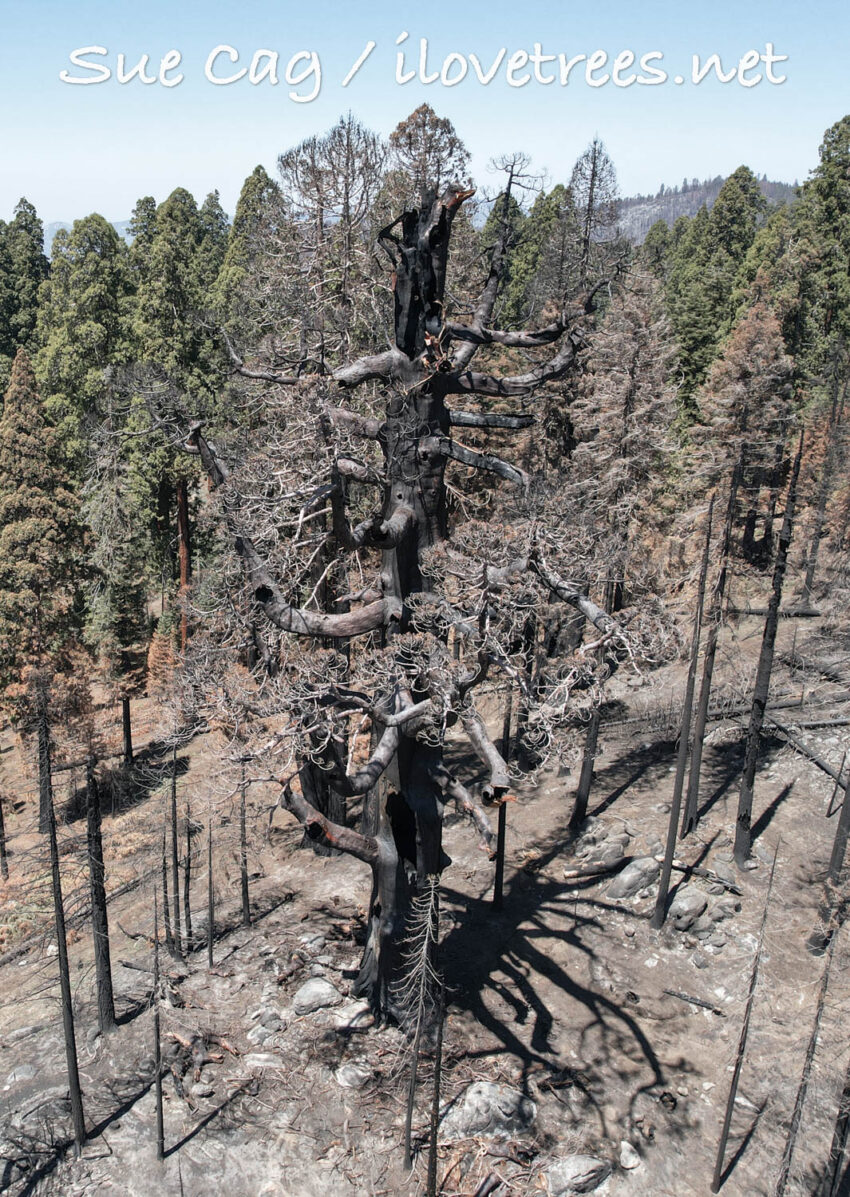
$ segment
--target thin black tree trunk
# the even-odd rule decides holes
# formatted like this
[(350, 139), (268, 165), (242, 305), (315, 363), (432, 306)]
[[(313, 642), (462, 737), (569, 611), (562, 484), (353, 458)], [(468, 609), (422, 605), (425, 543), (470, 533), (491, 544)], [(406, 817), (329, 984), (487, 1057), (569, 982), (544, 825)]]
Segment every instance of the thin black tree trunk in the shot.
[(850, 1064), (848, 1064), (837, 1113), (835, 1127), (827, 1167), (817, 1197), (839, 1197), (842, 1175), (846, 1158), (848, 1131), (850, 1127)]
[(824, 892), (819, 911), (818, 926), (808, 940), (808, 947), (812, 954), (819, 955), (823, 954), (834, 935), (834, 918), (839, 901), (841, 884), (848, 839), (850, 835), (850, 774), (848, 774), (843, 800), (836, 829), (827, 876), (824, 887)]
[(812, 591), (818, 562), (820, 543), (822, 537), (827, 504), (831, 490), (834, 466), (835, 444), (837, 438), (835, 422), (831, 420), (826, 456), (823, 464), (816, 509), (815, 522), (810, 543), (802, 595), (802, 605), (807, 609), (811, 604)]
[(651, 922), (653, 928), (660, 929), (665, 921), (669, 888), (678, 829), (679, 817), (687, 762), (696, 675), (699, 653), (703, 608), (710, 553), (714, 500), (713, 495), (709, 508), (704, 548), (701, 563), (693, 625), (691, 651), (680, 728), (674, 783), (665, 853), (654, 913)]
[[(76, 1045), (63, 898), (62, 894), (56, 821), (51, 794), (51, 799), (48, 809), (48, 829), (59, 971), (62, 1013), (71, 1110), (74, 1133), (75, 1154), (79, 1155), (86, 1138), (86, 1133)], [(48, 774), (49, 778), (49, 758), (48, 754)]]
[(579, 829), (587, 817), (587, 811), (592, 782), (601, 718), (601, 708), (598, 704), (592, 712), (585, 739), (581, 769), (569, 826), (573, 829)]
[(171, 797), (170, 811), (171, 833), (171, 868), (173, 919), (172, 927), (174, 953), (178, 958), (182, 957), (182, 934), (180, 904), (179, 862), (178, 817), (177, 810), (177, 749), (175, 744), (172, 750)]
[(3, 880), (7, 880), (9, 876), (5, 822), (3, 807), (4, 798), (0, 794), (0, 874)]
[(783, 584), (793, 529), (796, 494), (804, 439), (801, 435), (790, 482), (774, 568), (772, 588), (757, 671), (747, 737), (745, 758), (739, 793), (735, 843), (735, 859), (740, 869), (750, 857), (752, 843), (751, 824), (755, 775), (760, 746), (760, 740), (769, 693)]
[(94, 761), (88, 760), (86, 767), (87, 828), (87, 844), (89, 867), (93, 934), (96, 976), (98, 1019), (100, 1030), (105, 1033), (115, 1029), (116, 1025), (110, 954), (110, 945), (101, 824), (101, 808), (99, 788), (94, 770)]
[(208, 875), (207, 898), (208, 927), (207, 936), (207, 956), (209, 969), (213, 967), (214, 916), (215, 916), (214, 903), (213, 854), (212, 819), (210, 814), (208, 821), (207, 854)]
[(240, 785), (240, 866), (242, 917), (243, 926), (251, 926), (251, 916), (248, 879), (247, 850), (247, 822), (245, 764), (244, 759), (240, 763), (241, 770)]
[[(503, 905), (504, 862), (505, 858), (506, 823), (506, 803), (502, 800), (498, 810), (496, 855), (494, 877), (494, 889), (492, 902), (494, 910), (501, 910)], [(507, 696), (503, 723), (502, 744), (501, 749), (503, 759), (507, 762), (510, 756), (511, 744), (512, 690), (509, 689)]]
[(740, 462), (733, 470), (721, 552), (721, 565), (712, 595), (707, 622), (709, 627), (703, 662), (703, 671), (695, 718), (693, 744), (681, 836), (685, 836), (696, 827), (699, 816), (699, 787), (702, 759), (710, 701), (713, 674), (722, 616), (723, 602), (729, 563), (733, 522), (741, 470)]
[(736, 1095), (744, 1058), (755, 991), (758, 977), (759, 967), (779, 847), (777, 843), (768, 884), (762, 920), (750, 980), (743, 1021), (718, 1149), (711, 1187), (711, 1192), (717, 1194), (724, 1180), (723, 1166)]
[(160, 1020), (160, 1011), (159, 1007), (160, 989), (158, 922), (158, 910), (156, 890), (154, 890), (154, 970), (153, 1003), (154, 1007), (153, 1020), (154, 1044), (154, 1078), (156, 1109), (156, 1155), (158, 1160), (164, 1159), (164, 1130)]
[(173, 955), (174, 951), (174, 943), (170, 917), (168, 890), (168, 868), (167, 847), (166, 816), (164, 811), (164, 818), (161, 842), (161, 862), (164, 926), (166, 950)]
[(53, 807), (53, 798), (51, 768), (50, 731), (47, 704), (46, 683), (39, 678), (36, 689), (36, 701), (39, 790), (39, 833), (48, 834)]
[(835, 944), (835, 937), (831, 943), (820, 986), (813, 1028), (808, 1045), (802, 1073), (784, 1149), (780, 1172), (774, 1192), (774, 1197), (783, 1197), (787, 1185), (796, 1139), (798, 1134), (807, 1093), (811, 1070), (818, 1041)]
[(122, 716), (123, 758), (125, 765), (130, 766), (133, 762), (133, 754), (132, 731), (130, 701), (129, 696), (121, 696)]
[(434, 1068), (434, 1076), (429, 1134), (429, 1153), (426, 1197), (437, 1197), (438, 1192), (437, 1177), (441, 1090), (442, 1055), (445, 1012), (445, 991), (443, 977), (439, 976), (439, 988)]
[(187, 796), (186, 805), (186, 852), (184, 868), (183, 889), (183, 908), (186, 933), (186, 952), (193, 952), (193, 935), (191, 909), (191, 821), (190, 804)]

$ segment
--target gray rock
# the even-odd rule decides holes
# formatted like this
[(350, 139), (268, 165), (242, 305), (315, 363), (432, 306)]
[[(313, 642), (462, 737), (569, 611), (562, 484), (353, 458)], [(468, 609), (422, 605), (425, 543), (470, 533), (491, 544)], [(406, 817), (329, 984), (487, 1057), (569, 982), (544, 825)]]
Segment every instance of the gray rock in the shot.
[(706, 909), (708, 902), (704, 893), (695, 886), (685, 886), (679, 890), (669, 909), (669, 917), (674, 920), (675, 927), (680, 930), (686, 930), (692, 926)]
[(730, 884), (737, 884), (737, 874), (735, 869), (731, 862), (727, 862), (725, 858), (720, 857), (716, 857), (714, 861), (714, 871), (720, 879)]
[(597, 1157), (586, 1155), (574, 1155), (558, 1161), (547, 1170), (546, 1176), (550, 1197), (567, 1197), (571, 1194), (591, 1192), (602, 1184), (611, 1173), (611, 1164)]
[(215, 1091), (213, 1086), (207, 1083), (202, 1083), (200, 1082), (193, 1085), (191, 1089), (192, 1096), (196, 1098), (205, 1098), (213, 1096)]
[(536, 1119), (536, 1104), (519, 1092), (505, 1085), (488, 1082), (474, 1082), (468, 1086), (462, 1095), (445, 1113), (441, 1124), (441, 1137), (447, 1141), (480, 1136), (484, 1137), (504, 1139), (528, 1132)]
[(329, 982), (321, 978), (312, 978), (299, 988), (293, 998), (292, 1007), (296, 1015), (304, 1015), (328, 1007), (339, 1005), (343, 999), (338, 990)]
[(614, 898), (627, 898), (632, 897), (657, 880), (660, 872), (660, 865), (654, 858), (649, 856), (637, 858), (628, 864), (618, 876), (609, 884), (607, 892), (608, 896)]
[(25, 1063), (14, 1068), (8, 1075), (6, 1081), (6, 1088), (19, 1082), (33, 1079), (36, 1075), (36, 1068)]
[(360, 1089), (371, 1079), (372, 1073), (370, 1068), (364, 1064), (352, 1063), (342, 1064), (333, 1074), (338, 1084), (345, 1088)]
[(624, 1140), (620, 1142), (619, 1162), (622, 1169), (631, 1170), (639, 1167), (642, 1161), (640, 1155), (629, 1141)]
[(247, 1054), (241, 1058), (241, 1066), (250, 1071), (255, 1069), (276, 1068), (281, 1067), (283, 1063), (281, 1057), (270, 1052), (256, 1052)]
[(247, 1039), (256, 1046), (260, 1046), (266, 1042), (272, 1036), (273, 1032), (266, 1027), (260, 1024), (252, 1028), (247, 1034)]
[(708, 966), (708, 961), (705, 957), (696, 952), (692, 958), (692, 962), (697, 969), (706, 969)]

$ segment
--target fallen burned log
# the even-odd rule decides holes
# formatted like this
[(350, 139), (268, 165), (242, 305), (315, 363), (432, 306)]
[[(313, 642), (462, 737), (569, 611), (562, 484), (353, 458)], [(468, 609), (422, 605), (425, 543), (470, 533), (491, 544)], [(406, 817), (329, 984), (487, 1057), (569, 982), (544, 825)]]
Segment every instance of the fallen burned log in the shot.
[[(822, 611), (812, 608), (786, 608), (778, 612), (778, 617), (782, 619), (805, 618), (821, 618)], [(745, 608), (729, 607), (726, 613), (731, 616), (744, 617), (753, 616), (764, 618), (768, 613), (768, 608), (755, 608), (751, 607)]]
[(662, 992), (684, 1002), (689, 1003), (708, 1010), (714, 1014), (721, 1017), (725, 1017), (725, 1011), (709, 1002), (699, 998), (677, 991), (665, 988)]
[(842, 777), (842, 772), (836, 770), (814, 752), (801, 740), (796, 737), (787, 726), (769, 715), (766, 715), (766, 720), (785, 738), (789, 745), (809, 760), (840, 785), (846, 784), (846, 778)]

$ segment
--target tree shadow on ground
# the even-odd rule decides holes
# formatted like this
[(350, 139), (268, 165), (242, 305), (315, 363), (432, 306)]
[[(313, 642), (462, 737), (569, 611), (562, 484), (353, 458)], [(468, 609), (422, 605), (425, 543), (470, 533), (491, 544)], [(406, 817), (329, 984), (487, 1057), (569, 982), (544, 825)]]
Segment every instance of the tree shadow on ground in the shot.
[[(123, 814), (144, 802), (171, 780), (172, 771), (171, 747), (163, 742), (153, 742), (137, 752), (132, 765), (118, 764), (100, 765), (97, 772), (101, 803), (101, 812), (104, 817)], [(71, 791), (63, 805), (57, 804), (57, 817), (67, 825), (86, 819), (87, 807), (85, 768), (76, 771), (76, 776), (83, 775), (82, 784), (72, 784)], [(176, 767), (178, 780), (188, 772), (189, 764), (188, 758), (177, 756)]]
[[(647, 1034), (623, 1004), (595, 988), (582, 984), (556, 957), (548, 941), (558, 940), (586, 964), (597, 960), (588, 938), (602, 928), (602, 921), (613, 909), (631, 919), (634, 913), (597, 899), (578, 898), (563, 884), (540, 873), (572, 840), (566, 828), (540, 845), (533, 873), (521, 869), (505, 887), (503, 910), (494, 913), (489, 897), (475, 898), (444, 887), (445, 904), (463, 910), (441, 943), (441, 959), (452, 986), (451, 1004), (468, 1012), (506, 1050), (521, 1062), (520, 1088), (527, 1093), (531, 1074), (542, 1070), (551, 1077), (562, 1074), (565, 1064), (553, 1039), (557, 1020), (538, 978), (561, 991), (565, 998), (584, 1008), (587, 1018), (576, 1030), (575, 1053), (594, 1059), (593, 1074), (575, 1082), (594, 1111), (605, 1134), (604, 1093), (600, 1073), (607, 1068), (618, 1074), (630, 1092), (630, 1110), (640, 1095), (665, 1083), (664, 1069)], [(513, 1012), (510, 1020), (497, 1016), (486, 1001), (488, 993), (504, 1002)], [(650, 1074), (648, 1082), (635, 1085), (635, 1064)], [(492, 1056), (492, 1047), (468, 1055)], [(569, 883), (571, 891), (584, 886)]]

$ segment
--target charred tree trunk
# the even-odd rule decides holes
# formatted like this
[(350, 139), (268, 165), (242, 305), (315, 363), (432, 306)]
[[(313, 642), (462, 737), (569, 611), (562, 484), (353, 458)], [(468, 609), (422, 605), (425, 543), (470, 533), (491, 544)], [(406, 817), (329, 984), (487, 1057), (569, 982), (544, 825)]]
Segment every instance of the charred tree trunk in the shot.
[(129, 696), (121, 696), (122, 716), (123, 754), (124, 765), (129, 766), (133, 764), (133, 758), (132, 727), (131, 720), (130, 700)]
[(246, 927), (251, 925), (251, 916), (248, 877), (247, 850), (247, 819), (246, 798), (247, 788), (245, 774), (245, 763), (243, 758), (240, 762), (240, 875), (241, 890), (242, 922)]
[(601, 721), (601, 708), (598, 704), (593, 710), (586, 734), (579, 780), (576, 792), (573, 811), (570, 820), (570, 827), (575, 830), (581, 827), (586, 818), (590, 791), (592, 786), (593, 774), (598, 742), (598, 738)]
[(86, 1138), (86, 1133), (76, 1045), (63, 898), (61, 883), (57, 832), (54, 808), (51, 799), (47, 812), (47, 827), (48, 831), (60, 985), (61, 1003), (71, 1109), (74, 1137), (75, 1153), (79, 1155)]
[(182, 959), (182, 935), (180, 903), (179, 856), (178, 819), (177, 806), (177, 749), (175, 744), (172, 750), (171, 791), (170, 806), (170, 844), (173, 922), (172, 923), (173, 951), (176, 957)]
[[(494, 910), (501, 910), (503, 905), (503, 892), (506, 828), (506, 803), (502, 800), (498, 812), (496, 856), (495, 860), (493, 906)], [(507, 762), (510, 756), (511, 744), (512, 690), (508, 690), (504, 715), (501, 752), (503, 759)]]
[(214, 963), (213, 954), (215, 906), (214, 899), (213, 856), (212, 816), (210, 816), (208, 821), (207, 852), (207, 871), (208, 875), (207, 894), (207, 916), (208, 920), (207, 939), (207, 954), (208, 968), (212, 968)]
[(160, 997), (160, 984), (158, 918), (156, 891), (154, 891), (154, 953), (153, 998), (154, 1076), (156, 1116), (156, 1158), (161, 1161), (164, 1157), (164, 1128), (163, 1105), (161, 1039), (159, 1001)]
[(823, 464), (818, 494), (814, 526), (808, 552), (807, 566), (803, 584), (802, 601), (804, 608), (808, 608), (811, 604), (813, 586), (818, 563), (820, 543), (823, 533), (827, 505), (832, 485), (837, 434), (835, 423), (831, 421), (826, 456)]
[(181, 600), (180, 651), (185, 653), (188, 640), (188, 614), (187, 609), (188, 593), (191, 582), (191, 549), (188, 492), (186, 479), (179, 479), (176, 484), (177, 529), (179, 573), (179, 583)]
[(714, 501), (713, 496), (709, 508), (704, 547), (698, 583), (696, 607), (693, 624), (691, 651), (680, 728), (674, 783), (665, 853), (655, 908), (651, 922), (653, 928), (658, 929), (662, 927), (666, 917), (667, 901), (672, 870), (687, 760), (696, 676), (699, 653), (703, 609), (710, 550)]
[(681, 834), (683, 838), (696, 827), (698, 821), (700, 776), (704, 743), (709, 710), (713, 673), (722, 618), (723, 603), (731, 548), (732, 529), (741, 469), (740, 462), (733, 471), (723, 537), (720, 568), (712, 595), (708, 618), (709, 630), (704, 653), (703, 670), (694, 726), (693, 745)]
[(0, 874), (4, 881), (8, 879), (9, 875), (5, 822), (3, 807), (4, 799), (0, 794)]
[(802, 1073), (795, 1100), (794, 1108), (787, 1136), (779, 1175), (773, 1197), (783, 1197), (786, 1189), (795, 1145), (801, 1121), (809, 1083), (811, 1071), (820, 1033), (820, 1029), (836, 940), (832, 939), (820, 986), (813, 1027), (807, 1049)]
[(846, 1177), (845, 1163), (847, 1156), (847, 1141), (850, 1128), (850, 1063), (845, 1074), (844, 1084), (839, 1103), (829, 1157), (824, 1176), (816, 1197), (840, 1197), (841, 1193), (842, 1176)]
[(186, 806), (186, 851), (184, 863), (183, 888), (183, 909), (186, 934), (186, 952), (192, 952), (194, 948), (191, 909), (191, 819), (190, 804), (187, 797)]
[(163, 825), (161, 841), (161, 873), (163, 901), (163, 915), (166, 950), (172, 955), (174, 954), (174, 941), (170, 916), (168, 889), (168, 868), (167, 835), (166, 827), (167, 821), (167, 816), (164, 810), (163, 815)]
[(758, 941), (752, 969), (739, 1042), (724, 1117), (710, 1192), (717, 1194), (724, 1180), (723, 1166), (738, 1085), (743, 1064), (755, 991), (757, 983), (760, 961), (778, 853), (778, 843), (771, 869)]
[(36, 703), (39, 799), (39, 833), (48, 834), (51, 820), (55, 817), (53, 810), (52, 772), (49, 716), (48, 707), (47, 682), (40, 677), (36, 684)]
[(793, 467), (775, 562), (771, 595), (758, 665), (747, 737), (745, 758), (739, 794), (735, 843), (735, 859), (740, 869), (749, 858), (752, 844), (751, 823), (754, 783), (762, 729), (769, 692), (782, 591), (793, 527), (797, 485), (802, 455), (803, 440), (801, 436)]
[[(326, 771), (311, 760), (303, 763), (299, 771), (302, 792), (311, 805), (322, 814), (335, 823), (344, 825), (346, 820), (346, 805), (344, 796), (334, 787)], [(302, 846), (311, 848), (316, 855), (325, 856), (335, 856), (339, 854), (338, 850), (320, 840), (312, 839), (306, 831)]]
[(87, 830), (87, 839), (96, 979), (99, 1030), (104, 1033), (115, 1029), (116, 1024), (111, 969), (110, 946), (101, 825), (101, 809), (99, 788), (94, 770), (94, 761), (88, 760), (86, 767)]
[(833, 844), (824, 891), (820, 906), (818, 926), (809, 938), (807, 946), (813, 955), (822, 955), (834, 937), (834, 921), (841, 898), (841, 886), (848, 839), (850, 835), (850, 773), (844, 789), (844, 795)]

